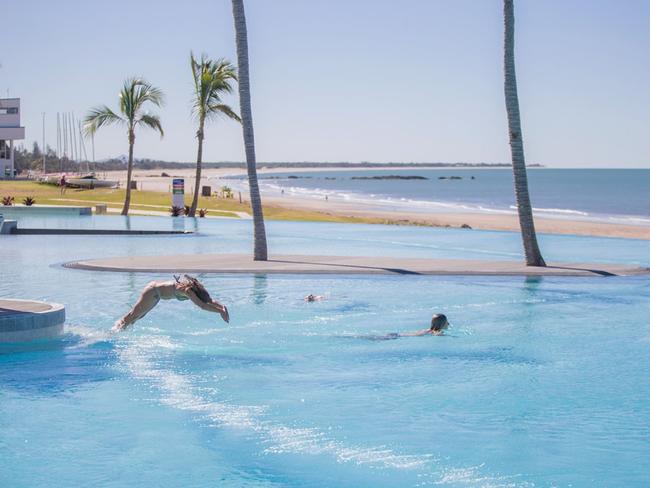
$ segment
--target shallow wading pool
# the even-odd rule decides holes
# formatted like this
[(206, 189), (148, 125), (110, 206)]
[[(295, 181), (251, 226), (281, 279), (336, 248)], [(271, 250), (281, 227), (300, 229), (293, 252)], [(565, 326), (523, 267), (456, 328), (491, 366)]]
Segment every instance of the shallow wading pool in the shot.
[[(184, 302), (163, 302), (129, 332), (113, 337), (106, 332), (151, 279), (166, 279), (169, 275), (87, 272), (60, 267), (69, 260), (116, 255), (209, 252), (245, 252), (250, 249), (250, 222), (198, 221), (195, 236), (11, 236), (0, 239), (0, 296), (49, 300), (66, 304), (67, 333), (59, 340), (28, 344), (0, 345), (0, 486), (24, 487), (92, 485), (279, 487), (358, 486), (645, 486), (650, 475), (647, 460), (650, 455), (650, 278), (528, 278), (385, 276), (202, 276), (208, 289), (230, 306), (231, 325)], [(507, 233), (368, 226), (269, 222), (270, 248), (281, 253), (356, 254), (484, 259), (519, 259), (519, 236)], [(542, 236), (541, 243), (548, 259), (619, 262), (647, 265), (648, 242)], [(383, 334), (424, 328), (432, 312), (445, 311), (453, 325), (446, 336), (378, 340)], [(171, 219), (131, 218), (128, 225), (137, 228), (165, 227)], [(83, 225), (127, 225), (121, 219), (92, 217)], [(328, 300), (307, 304), (300, 298), (309, 293), (325, 294)]]

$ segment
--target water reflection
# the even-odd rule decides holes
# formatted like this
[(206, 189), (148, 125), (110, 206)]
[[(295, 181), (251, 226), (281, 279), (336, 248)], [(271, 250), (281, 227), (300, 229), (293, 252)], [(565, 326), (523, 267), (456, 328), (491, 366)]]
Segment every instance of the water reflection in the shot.
[(252, 300), (257, 305), (263, 305), (268, 297), (268, 289), (267, 276), (263, 274), (257, 274), (253, 277)]

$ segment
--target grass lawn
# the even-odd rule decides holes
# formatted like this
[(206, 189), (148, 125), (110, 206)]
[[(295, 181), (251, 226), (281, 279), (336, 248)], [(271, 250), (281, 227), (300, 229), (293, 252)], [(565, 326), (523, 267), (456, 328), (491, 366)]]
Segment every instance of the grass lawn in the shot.
[[(116, 210), (121, 210), (124, 199), (125, 190), (104, 188), (92, 189), (74, 189), (68, 188), (63, 196), (58, 187), (30, 181), (20, 181), (2, 180), (0, 184), (0, 198), (7, 196), (14, 196), (16, 203), (22, 203), (23, 197), (30, 196), (35, 198), (36, 204), (59, 205), (86, 205), (90, 206), (100, 203), (107, 204), (108, 208)], [(322, 212), (303, 210), (297, 210), (274, 206), (264, 205), (264, 218), (271, 220), (313, 221), (349, 223), (392, 223), (383, 219), (363, 218), (332, 215)], [(163, 212), (169, 212), (171, 199), (171, 195), (166, 192), (160, 192), (132, 190), (131, 205), (132, 210)], [(251, 213), (248, 202), (240, 203), (235, 199), (226, 199), (214, 197), (200, 197), (198, 207), (208, 209), (208, 216), (220, 216), (238, 218), (237, 212)], [(191, 204), (190, 196), (186, 194), (186, 203)]]

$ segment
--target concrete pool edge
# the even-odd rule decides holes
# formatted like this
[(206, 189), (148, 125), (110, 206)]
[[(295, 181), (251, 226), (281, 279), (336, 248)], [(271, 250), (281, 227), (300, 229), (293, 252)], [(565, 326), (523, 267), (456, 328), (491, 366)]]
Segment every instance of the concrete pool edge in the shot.
[(61, 304), (33, 300), (17, 299), (0, 299), (0, 343), (12, 342), (26, 342), (35, 340), (48, 339), (58, 336), (63, 332), (65, 317), (65, 307)]
[(182, 230), (137, 230), (115, 229), (82, 229), (84, 228), (74, 229), (46, 228), (22, 228), (18, 227), (9, 232), (13, 235), (189, 235), (194, 234), (194, 231)]
[(518, 261), (453, 260), (382, 257), (283, 255), (272, 256), (268, 261), (253, 261), (249, 254), (189, 254), (185, 255), (151, 256), (129, 256), (75, 261), (64, 263), (64, 267), (83, 270), (121, 272), (164, 273), (177, 273), (181, 272), (207, 274), (352, 274), (373, 275), (377, 274), (418, 275), (468, 275), (491, 276), (629, 276), (650, 274), (650, 268), (615, 264), (555, 263), (551, 263), (546, 267), (530, 267)]

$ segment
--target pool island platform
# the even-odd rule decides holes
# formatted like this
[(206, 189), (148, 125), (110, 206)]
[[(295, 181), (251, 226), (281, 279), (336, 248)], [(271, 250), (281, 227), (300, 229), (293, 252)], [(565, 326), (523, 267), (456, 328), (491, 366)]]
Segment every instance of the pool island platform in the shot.
[(650, 268), (619, 264), (549, 263), (547, 267), (530, 267), (519, 261), (454, 260), (442, 259), (416, 259), (412, 258), (304, 255), (277, 255), (270, 257), (268, 261), (254, 261), (250, 254), (190, 254), (184, 255), (150, 256), (131, 256), (75, 261), (63, 265), (69, 268), (98, 271), (157, 273), (195, 273), (228, 274), (235, 273), (258, 274), (355, 274), (373, 275), (377, 274), (400, 275), (471, 275), (524, 276), (626, 276), (650, 274)]
[(59, 336), (63, 331), (65, 319), (65, 309), (63, 305), (40, 301), (16, 299), (0, 299), (0, 343), (15, 342), (24, 342), (36, 340), (48, 339)]

